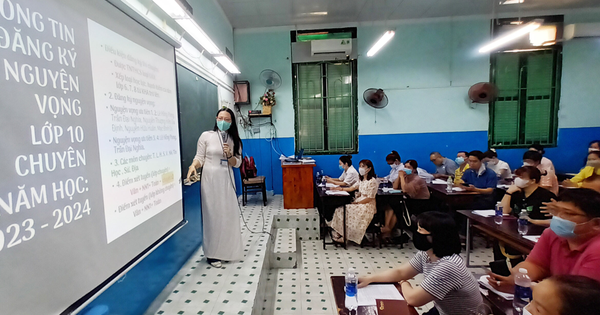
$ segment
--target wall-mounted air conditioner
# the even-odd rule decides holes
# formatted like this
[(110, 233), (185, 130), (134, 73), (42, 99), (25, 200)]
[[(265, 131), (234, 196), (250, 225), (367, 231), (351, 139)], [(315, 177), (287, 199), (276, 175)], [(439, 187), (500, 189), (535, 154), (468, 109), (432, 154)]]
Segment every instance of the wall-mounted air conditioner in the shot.
[(352, 39), (326, 39), (324, 40), (314, 40), (310, 41), (311, 47), (311, 56), (320, 55), (338, 54), (346, 56), (350, 55), (352, 51)]
[(576, 24), (569, 24), (564, 27), (563, 36), (563, 40), (569, 40), (574, 38), (595, 37), (600, 37), (600, 23), (580, 23)]

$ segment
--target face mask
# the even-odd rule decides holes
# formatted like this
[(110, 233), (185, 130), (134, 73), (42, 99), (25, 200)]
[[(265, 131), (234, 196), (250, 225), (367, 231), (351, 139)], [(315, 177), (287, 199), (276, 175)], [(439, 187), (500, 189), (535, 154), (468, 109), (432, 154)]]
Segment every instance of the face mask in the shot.
[(498, 164), (498, 160), (491, 160), (486, 163), (489, 165), (496, 165)]
[(404, 169), (404, 171), (406, 174), (407, 175), (411, 175), (412, 174), (412, 170), (410, 169)]
[(390, 164), (391, 169), (394, 170), (398, 167), (397, 166), (396, 164)]
[(427, 240), (427, 235), (422, 234), (417, 232), (416, 231), (413, 235), (413, 243), (416, 249), (422, 251), (426, 251), (432, 248), (432, 244)]
[(532, 315), (532, 314), (528, 309), (528, 308), (530, 304), (527, 304), (523, 309), (523, 310), (522, 314), (525, 315)]
[(529, 181), (527, 180), (525, 180), (519, 177), (517, 177), (514, 181), (514, 183), (517, 187), (522, 188), (524, 188), (530, 185)]
[(586, 164), (586, 166), (588, 166), (596, 168), (600, 168), (600, 160), (588, 160)]
[(462, 157), (457, 157), (455, 160), (456, 163), (460, 165), (463, 163), (464, 163), (465, 159)]
[(575, 222), (569, 221), (561, 218), (557, 216), (552, 216), (550, 228), (557, 236), (565, 238), (572, 238), (576, 236), (574, 230), (577, 225)]
[(599, 151), (600, 151), (600, 149), (592, 148), (588, 148), (588, 152)]
[(339, 169), (343, 171), (345, 170), (343, 165), (339, 165)]
[(367, 173), (365, 169), (363, 168), (359, 168), (359, 173), (362, 177), (363, 176)]
[(533, 164), (526, 162), (525, 163), (524, 161), (523, 166), (535, 166)]
[(226, 131), (230, 128), (231, 124), (230, 122), (227, 122), (223, 120), (219, 120), (218, 122), (217, 120), (217, 127), (222, 131)]

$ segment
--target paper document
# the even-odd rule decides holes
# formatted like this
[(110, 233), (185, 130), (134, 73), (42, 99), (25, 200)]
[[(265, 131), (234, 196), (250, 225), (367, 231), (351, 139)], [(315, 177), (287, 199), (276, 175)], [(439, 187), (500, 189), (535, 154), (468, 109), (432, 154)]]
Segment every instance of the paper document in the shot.
[(383, 300), (405, 300), (393, 284), (378, 284), (376, 285), (369, 285), (363, 288), (359, 288), (357, 293), (358, 301), (358, 306), (365, 306), (376, 305), (376, 299)]
[(490, 290), (506, 300), (513, 300), (514, 296), (513, 294), (506, 293), (499, 291), (495, 289), (489, 284), (488, 277), (487, 275), (480, 276), (479, 283), (482, 284), (486, 289)]
[(326, 183), (326, 187), (331, 188), (335, 187), (339, 187), (339, 185), (336, 185), (332, 183)]
[(497, 188), (503, 189), (507, 189), (511, 186), (510, 185), (504, 184), (499, 184), (498, 183)]
[(330, 190), (326, 191), (326, 194), (329, 195), (338, 195), (345, 196), (349, 195), (349, 193), (345, 191), (333, 191)]
[(434, 179), (432, 182), (432, 184), (447, 184), (447, 181), (440, 179)]
[(533, 242), (537, 243), (541, 236), (542, 235), (526, 235), (522, 237)]
[(495, 216), (495, 210), (474, 210), (473, 213), (484, 217), (491, 217)]
[(465, 191), (465, 189), (460, 187), (453, 187), (452, 189), (453, 191), (457, 191), (462, 192), (460, 191)]

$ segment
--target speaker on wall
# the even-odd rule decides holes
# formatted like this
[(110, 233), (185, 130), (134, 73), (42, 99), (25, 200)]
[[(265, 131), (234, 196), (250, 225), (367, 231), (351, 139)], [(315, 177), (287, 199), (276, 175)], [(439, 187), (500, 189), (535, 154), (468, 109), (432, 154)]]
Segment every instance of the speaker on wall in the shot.
[(234, 81), (234, 99), (235, 105), (249, 105), (251, 104), (250, 95), (250, 83), (247, 81)]

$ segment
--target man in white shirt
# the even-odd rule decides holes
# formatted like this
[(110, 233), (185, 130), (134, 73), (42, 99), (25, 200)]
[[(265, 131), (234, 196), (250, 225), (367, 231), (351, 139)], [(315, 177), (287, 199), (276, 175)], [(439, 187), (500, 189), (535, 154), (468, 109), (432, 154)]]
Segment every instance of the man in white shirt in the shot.
[(489, 150), (484, 153), (484, 157), (483, 162), (485, 162), (487, 168), (493, 170), (497, 175), (498, 179), (508, 179), (512, 178), (511, 170), (509, 164), (504, 161), (498, 159), (496, 151)]

